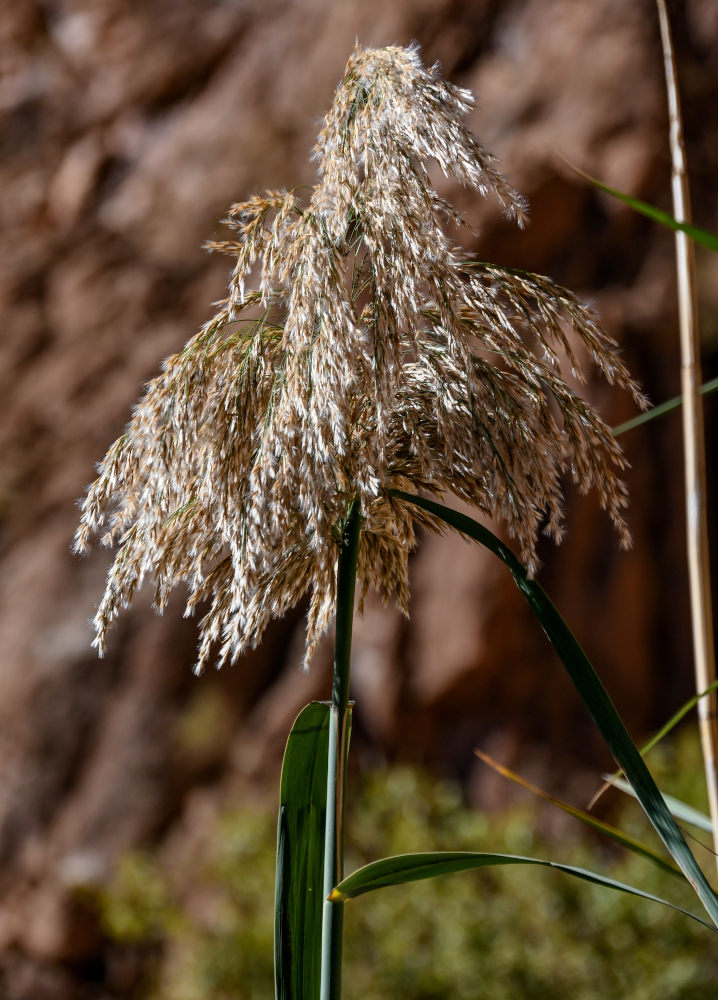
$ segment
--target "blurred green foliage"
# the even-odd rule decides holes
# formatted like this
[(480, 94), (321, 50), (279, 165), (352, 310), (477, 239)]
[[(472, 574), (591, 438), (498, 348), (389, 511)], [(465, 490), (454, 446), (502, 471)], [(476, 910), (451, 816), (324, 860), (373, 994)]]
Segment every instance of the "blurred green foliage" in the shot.
[[(510, 868), (465, 874), (379, 891), (345, 905), (345, 1000), (446, 1000), (614, 1000), (718, 1000), (718, 937), (670, 910), (548, 871)], [(268, 808), (229, 808), (218, 821), (194, 864), (179, 872), (139, 854), (125, 859), (100, 903), (107, 933), (120, 942), (163, 944), (151, 983), (141, 995), (149, 1000), (269, 1000), (272, 996), (272, 944), (275, 817)], [(592, 838), (578, 825), (554, 843), (535, 832), (537, 804), (528, 796), (501, 814), (484, 815), (466, 808), (458, 788), (404, 767), (365, 776), (349, 801), (347, 871), (376, 858), (402, 852), (431, 849), (488, 849), (546, 857), (595, 869), (696, 909), (692, 893), (645, 861)], [(662, 745), (651, 754), (652, 768), (663, 788), (700, 808), (700, 765), (694, 740)], [(652, 839), (637, 805), (626, 799), (619, 825), (646, 840)]]

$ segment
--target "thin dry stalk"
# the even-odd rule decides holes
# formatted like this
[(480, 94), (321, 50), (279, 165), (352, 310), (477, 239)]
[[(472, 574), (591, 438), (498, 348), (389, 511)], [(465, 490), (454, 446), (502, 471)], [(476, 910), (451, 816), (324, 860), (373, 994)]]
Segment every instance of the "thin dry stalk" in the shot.
[[(681, 354), (681, 376), (683, 404), (684, 472), (685, 477), (687, 547), (696, 687), (699, 692), (709, 687), (716, 675), (710, 580), (703, 406), (700, 389), (701, 383), (700, 347), (693, 243), (684, 232), (675, 232)], [(690, 199), (683, 136), (682, 119), (673, 44), (667, 8), (664, 0), (657, 0), (666, 78), (669, 118), (669, 130), (672, 165), (672, 192), (674, 217), (681, 222), (691, 222)], [(716, 767), (718, 732), (716, 691), (698, 701), (698, 715), (713, 831), (713, 841), (718, 865), (718, 774)]]

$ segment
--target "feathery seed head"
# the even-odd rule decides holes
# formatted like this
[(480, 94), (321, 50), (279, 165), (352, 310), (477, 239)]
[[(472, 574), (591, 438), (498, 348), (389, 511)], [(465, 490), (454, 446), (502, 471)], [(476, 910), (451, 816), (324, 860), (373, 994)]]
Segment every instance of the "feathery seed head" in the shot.
[(489, 515), (502, 517), (531, 567), (541, 524), (558, 539), (561, 533), (561, 474), (569, 471), (582, 490), (594, 487), (627, 545), (622, 453), (602, 419), (560, 378), (562, 357), (581, 375), (570, 341), (577, 337), (607, 379), (642, 398), (591, 311), (545, 277), (469, 260), (449, 242), (441, 221), (462, 219), (432, 188), (426, 162), (482, 194), (494, 193), (507, 213), (521, 223), (527, 207), (461, 119), (473, 97), (422, 66), (416, 48), (354, 51), (316, 144), (320, 178), (305, 200), (294, 191), (269, 191), (231, 207), (226, 221), (236, 238), (207, 246), (236, 258), (227, 296), (216, 314), (149, 385), (122, 437), (110, 448), (84, 501), (75, 547), (83, 551), (94, 534), (119, 547), (95, 621), (99, 652), (105, 649), (107, 629), (147, 576), (155, 581), (155, 604), (161, 611), (173, 586), (184, 581), (189, 589), (187, 614), (204, 605), (197, 670), (204, 668), (216, 646), (219, 665), (257, 642), (271, 617), (281, 615), (311, 589), (307, 659), (334, 614), (337, 538), (350, 501), (359, 495), (363, 514), (358, 571), (362, 596), (371, 584), (407, 611), (407, 561), (417, 523), (438, 527), (431, 517), (394, 500), (389, 490), (454, 492)]

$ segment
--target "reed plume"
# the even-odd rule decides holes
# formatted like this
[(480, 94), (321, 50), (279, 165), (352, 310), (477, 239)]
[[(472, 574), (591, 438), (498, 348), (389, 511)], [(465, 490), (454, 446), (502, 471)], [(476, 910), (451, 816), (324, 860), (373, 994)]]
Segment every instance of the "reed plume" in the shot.
[(495, 194), (506, 213), (522, 224), (527, 207), (462, 120), (473, 96), (422, 65), (416, 48), (355, 49), (317, 140), (318, 182), (304, 199), (297, 190), (266, 192), (231, 207), (226, 221), (234, 238), (207, 246), (237, 258), (220, 310), (149, 385), (125, 432), (110, 448), (85, 499), (75, 546), (83, 551), (94, 534), (119, 547), (95, 621), (99, 652), (105, 649), (107, 629), (147, 575), (155, 582), (155, 606), (161, 611), (172, 588), (183, 581), (189, 589), (187, 612), (203, 607), (197, 670), (216, 655), (219, 665), (257, 643), (271, 616), (279, 616), (311, 590), (306, 657), (333, 618), (337, 549), (349, 503), (358, 496), (363, 517), (357, 574), (362, 597), (370, 585), (408, 611), (407, 563), (418, 521), (436, 528), (430, 517), (393, 499), (390, 490), (452, 492), (505, 523), (531, 568), (541, 526), (558, 540), (561, 535), (561, 476), (568, 472), (583, 491), (593, 487), (627, 545), (622, 453), (601, 417), (562, 380), (561, 362), (583, 379), (573, 345), (579, 342), (608, 381), (629, 390), (640, 403), (640, 394), (590, 310), (548, 278), (472, 260), (452, 244), (443, 226), (464, 220), (430, 183), (428, 162), (481, 195)]

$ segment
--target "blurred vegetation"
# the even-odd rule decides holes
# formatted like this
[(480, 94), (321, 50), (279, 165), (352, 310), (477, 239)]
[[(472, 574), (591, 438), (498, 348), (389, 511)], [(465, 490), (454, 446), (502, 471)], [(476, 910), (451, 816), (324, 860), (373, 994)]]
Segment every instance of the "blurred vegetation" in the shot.
[[(347, 1000), (446, 1000), (565, 1000), (718, 1000), (718, 939), (706, 929), (664, 907), (592, 886), (552, 871), (509, 868), (462, 875), (379, 891), (346, 904), (344, 994)], [(125, 858), (99, 903), (108, 937), (117, 942), (146, 948), (154, 963), (144, 989), (134, 995), (151, 1000), (269, 1000), (273, 997), (272, 956), (275, 817), (269, 808), (227, 808), (192, 865), (178, 872), (142, 853)], [(589, 838), (578, 824), (553, 843), (537, 831), (537, 804), (528, 795), (501, 814), (484, 815), (465, 807), (459, 788), (404, 767), (367, 775), (355, 789), (349, 818), (347, 870), (384, 855), (426, 849), (487, 849), (545, 857), (595, 869), (695, 909), (695, 899), (679, 882), (638, 857), (618, 853), (614, 846)], [(651, 765), (663, 789), (701, 808), (700, 763), (696, 741), (685, 738), (652, 751)], [(653, 844), (638, 806), (625, 798), (618, 817), (621, 827)]]

